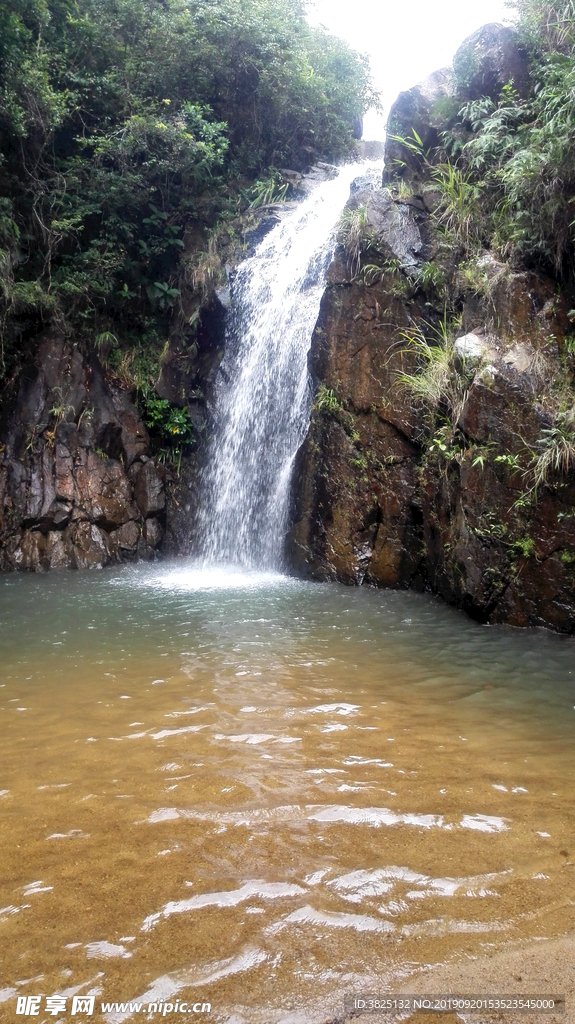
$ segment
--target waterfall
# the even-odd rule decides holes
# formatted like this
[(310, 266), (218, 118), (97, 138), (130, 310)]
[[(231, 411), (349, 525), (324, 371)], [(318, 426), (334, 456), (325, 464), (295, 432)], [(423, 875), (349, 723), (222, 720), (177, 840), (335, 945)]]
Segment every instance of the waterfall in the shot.
[(217, 427), (210, 446), (203, 479), (199, 520), (199, 552), (205, 566), (223, 563), (261, 569), (281, 569), (289, 509), (290, 479), (295, 456), (307, 433), (312, 397), (307, 358), (327, 271), (334, 250), (336, 225), (349, 195), (350, 182), (366, 169), (366, 164), (343, 166), (335, 179), (322, 183), (275, 227), (239, 267), (234, 277), (225, 352), (216, 382), (214, 416)]

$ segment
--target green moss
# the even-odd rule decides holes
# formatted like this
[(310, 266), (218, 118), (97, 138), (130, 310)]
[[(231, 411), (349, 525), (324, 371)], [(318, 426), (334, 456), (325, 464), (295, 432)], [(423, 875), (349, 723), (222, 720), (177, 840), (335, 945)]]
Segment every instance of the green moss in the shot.
[(535, 542), (532, 537), (526, 536), (513, 542), (512, 551), (517, 555), (527, 558), (535, 557), (536, 547)]

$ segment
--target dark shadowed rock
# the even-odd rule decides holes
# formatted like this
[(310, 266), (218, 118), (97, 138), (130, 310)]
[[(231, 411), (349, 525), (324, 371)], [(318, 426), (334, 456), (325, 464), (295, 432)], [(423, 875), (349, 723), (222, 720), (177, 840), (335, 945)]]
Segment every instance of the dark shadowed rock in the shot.
[(129, 521), (110, 533), (109, 537), (112, 548), (116, 551), (135, 552), (137, 548), (141, 533), (139, 526), (135, 521)]
[(435, 72), (409, 90), (401, 92), (391, 108), (388, 120), (385, 150), (385, 162), (384, 183), (390, 181), (395, 177), (406, 177), (421, 176), (421, 161), (415, 153), (392, 137), (413, 138), (413, 130), (419, 136), (424, 151), (431, 150), (440, 144), (440, 131), (445, 129), (457, 112), (453, 76), (450, 69), (442, 69)]
[(36, 359), (37, 371), (33, 379), (24, 381), (20, 387), (15, 414), (11, 418), (6, 438), (6, 447), (9, 454), (19, 456), (31, 438), (38, 436), (48, 427), (51, 419), (66, 419), (78, 417), (85, 407), (88, 395), (86, 366), (78, 349), (70, 344), (62, 335), (45, 336), (40, 342)]

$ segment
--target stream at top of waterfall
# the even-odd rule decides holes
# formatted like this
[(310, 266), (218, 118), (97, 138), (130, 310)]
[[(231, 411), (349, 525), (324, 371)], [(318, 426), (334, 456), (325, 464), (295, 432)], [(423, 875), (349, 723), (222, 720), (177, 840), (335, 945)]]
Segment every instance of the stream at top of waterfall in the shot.
[(573, 801), (574, 641), (545, 633), (480, 626), (427, 595), (367, 590), (232, 570), (202, 570), (180, 560), (84, 574), (3, 577), (0, 581), (1, 716), (0, 805), (2, 809), (0, 923), (3, 946), (0, 1016), (13, 1021), (17, 995), (96, 994), (94, 1018), (118, 1024), (136, 1011), (102, 1009), (101, 1002), (209, 1001), (215, 1022), (318, 1022), (342, 1013), (344, 992), (390, 990), (418, 970), (512, 947), (521, 939), (554, 937), (572, 929), (575, 846)]

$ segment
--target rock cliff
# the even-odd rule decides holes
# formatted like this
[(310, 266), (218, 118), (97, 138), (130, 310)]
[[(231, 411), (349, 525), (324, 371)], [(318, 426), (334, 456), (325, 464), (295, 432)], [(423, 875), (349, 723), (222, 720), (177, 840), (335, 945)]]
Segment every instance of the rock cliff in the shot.
[(165, 520), (165, 470), (148, 457), (148, 433), (128, 393), (107, 380), (97, 357), (88, 357), (63, 336), (49, 335), (41, 341), (35, 362), (25, 373), (0, 454), (0, 568), (39, 571), (62, 568), (95, 568), (119, 561), (152, 558), (162, 540)]
[[(483, 622), (546, 627), (575, 633), (575, 473), (564, 449), (571, 443), (574, 400), (570, 312), (556, 281), (539, 270), (510, 263), (486, 249), (463, 256), (461, 248), (446, 245), (430, 160), (422, 158), (453, 119), (453, 79), (442, 71), (399, 98), (389, 117), (395, 139), (388, 140), (383, 188), (369, 184), (352, 195), (343, 223), (361, 227), (362, 245), (350, 245), (345, 231), (331, 267), (309, 359), (317, 390), (311, 425), (295, 474), (294, 519), (287, 546), (295, 569), (316, 578), (431, 590)], [(490, 25), (467, 41), (458, 56), (466, 72), (467, 95), (499, 90), (514, 76), (519, 89), (527, 89), (525, 57), (510, 30)], [(415, 129), (422, 146), (402, 142)]]

